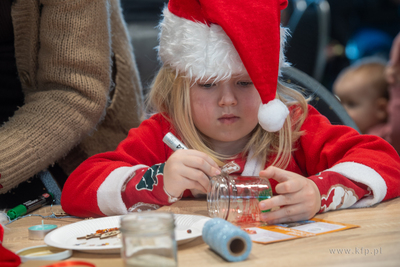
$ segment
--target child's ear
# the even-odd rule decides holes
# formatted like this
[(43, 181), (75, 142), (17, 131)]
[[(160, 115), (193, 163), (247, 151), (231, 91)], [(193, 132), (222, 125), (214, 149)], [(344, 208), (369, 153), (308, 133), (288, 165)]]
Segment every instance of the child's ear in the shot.
[(387, 117), (388, 117), (388, 113), (387, 109), (388, 105), (388, 99), (384, 98), (385, 97), (381, 97), (376, 100), (377, 110), (377, 118), (381, 121), (386, 121)]

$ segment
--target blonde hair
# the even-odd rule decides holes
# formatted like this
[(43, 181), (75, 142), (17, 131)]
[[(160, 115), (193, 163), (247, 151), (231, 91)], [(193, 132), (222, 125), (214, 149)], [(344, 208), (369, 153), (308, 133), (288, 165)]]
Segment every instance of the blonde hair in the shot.
[[(148, 110), (152, 112), (160, 112), (173, 126), (176, 133), (180, 136), (187, 147), (207, 153), (218, 165), (222, 166), (223, 162), (231, 158), (225, 155), (219, 154), (212, 150), (208, 138), (196, 129), (191, 114), (190, 93), (191, 81), (186, 77), (179, 75), (169, 67), (163, 66), (160, 70), (153, 82), (148, 98)], [(268, 155), (277, 153), (277, 155), (272, 165), (284, 168), (289, 164), (291, 158), (291, 154), (294, 150), (294, 144), (301, 135), (300, 128), (307, 114), (307, 102), (301, 93), (278, 82), (277, 93), (277, 98), (279, 99), (289, 107), (294, 106), (284, 124), (281, 130), (275, 133), (271, 133), (262, 129), (258, 124), (251, 133), (251, 137), (241, 154), (246, 155), (252, 147), (254, 152), (253, 157), (261, 158), (264, 165)]]

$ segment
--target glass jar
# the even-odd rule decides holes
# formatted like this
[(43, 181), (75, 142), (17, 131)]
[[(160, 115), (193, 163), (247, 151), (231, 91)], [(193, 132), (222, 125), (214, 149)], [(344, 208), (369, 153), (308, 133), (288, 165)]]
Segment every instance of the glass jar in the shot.
[(261, 201), (272, 197), (272, 193), (271, 186), (267, 178), (252, 176), (219, 175), (211, 178), (211, 186), (207, 196), (208, 212), (210, 217), (218, 217), (239, 225), (250, 224), (260, 222), (260, 213), (265, 211), (260, 211), (258, 204)]
[(122, 217), (121, 222), (120, 230), (122, 234), (122, 244), (121, 253), (125, 266), (160, 266), (162, 267), (177, 266), (177, 247), (174, 230), (175, 226), (173, 213), (168, 213), (151, 211), (149, 212), (145, 212), (131, 213)]

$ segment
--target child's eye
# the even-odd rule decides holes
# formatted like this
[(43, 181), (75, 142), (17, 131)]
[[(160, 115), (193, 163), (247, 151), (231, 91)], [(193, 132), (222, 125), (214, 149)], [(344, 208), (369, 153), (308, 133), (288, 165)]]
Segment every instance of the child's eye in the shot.
[(237, 83), (238, 85), (243, 86), (249, 86), (253, 85), (253, 82), (249, 81), (241, 81)]
[(353, 108), (354, 108), (358, 106), (358, 103), (351, 101), (346, 102), (348, 103), (344, 103), (348, 106), (346, 107)]
[(208, 83), (206, 84), (197, 84), (201, 87), (206, 88), (212, 88), (210, 87), (214, 86), (216, 85), (213, 83)]

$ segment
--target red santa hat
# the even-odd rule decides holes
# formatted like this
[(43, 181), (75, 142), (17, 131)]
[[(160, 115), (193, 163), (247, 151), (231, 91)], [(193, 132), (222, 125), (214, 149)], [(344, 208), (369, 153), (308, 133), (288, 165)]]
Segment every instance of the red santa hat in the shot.
[(285, 28), (280, 27), (280, 11), (287, 7), (287, 0), (170, 0), (167, 7), (162, 11), (164, 17), (159, 26), (160, 30), (158, 52), (161, 61), (174, 69), (179, 73), (183, 73), (196, 81), (205, 78), (213, 78), (217, 81), (229, 78), (246, 70), (258, 91), (262, 101), (258, 115), (259, 124), (267, 131), (274, 132), (281, 129), (289, 112), (285, 104), (275, 98), (280, 68), (286, 64), (283, 52), (287, 33)]

